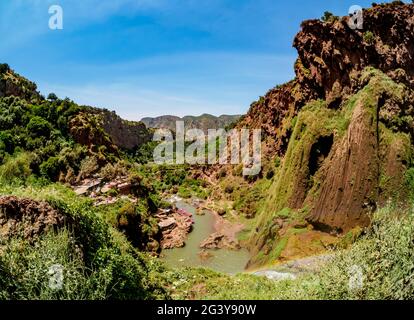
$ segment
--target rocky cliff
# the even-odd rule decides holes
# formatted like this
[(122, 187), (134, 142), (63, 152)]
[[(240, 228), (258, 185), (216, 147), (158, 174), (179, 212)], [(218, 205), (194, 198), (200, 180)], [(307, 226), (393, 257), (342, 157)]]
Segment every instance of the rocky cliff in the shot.
[(10, 68), (8, 64), (0, 64), (0, 97), (14, 96), (21, 97), (27, 100), (30, 100), (34, 98), (40, 98), (37, 88), (36, 84), (22, 77), (16, 73)]
[(364, 30), (353, 30), (348, 27), (349, 16), (330, 22), (325, 22), (318, 20), (310, 20), (302, 23), (301, 30), (294, 39), (293, 46), (297, 49), (298, 57), (294, 67), (296, 78), (290, 82), (272, 89), (258, 101), (253, 103), (247, 115), (239, 122), (238, 127), (261, 128), (272, 146), (270, 153), (274, 154), (279, 153), (284, 154), (291, 131), (288, 120), (294, 117), (300, 109), (310, 101), (320, 99), (326, 100), (330, 108), (338, 109), (345, 98), (361, 89), (361, 84), (358, 79), (365, 67), (372, 66), (384, 72), (390, 77), (411, 87), (413, 86), (414, 64), (413, 56), (414, 48), (414, 5), (406, 5), (398, 1), (391, 4), (377, 5), (364, 11)]
[(154, 118), (143, 118), (142, 121), (149, 128), (153, 128), (168, 129), (172, 131), (176, 131), (176, 121), (183, 121), (186, 129), (202, 129), (206, 134), (208, 129), (218, 129), (223, 128), (223, 129), (239, 120), (241, 116), (239, 115), (222, 115), (217, 117), (209, 114), (204, 114), (200, 116), (186, 116), (182, 118), (175, 116), (166, 115)]
[(142, 122), (138, 122), (125, 120), (119, 117), (115, 112), (102, 109), (92, 108), (86, 110), (73, 119), (70, 123), (71, 132), (77, 142), (86, 145), (90, 147), (94, 145), (103, 145), (113, 153), (117, 148), (128, 149), (134, 149), (151, 140), (151, 133)]
[[(294, 39), (294, 46), (299, 53), (295, 66), (296, 78), (288, 83), (270, 90), (265, 96), (252, 105), (247, 115), (238, 123), (236, 127), (261, 128), (264, 134), (264, 155), (267, 160), (280, 156), (281, 162), (268, 193), (266, 202), (259, 214), (258, 223), (252, 238), (253, 253), (272, 250), (279, 237), (275, 220), (285, 207), (300, 212), (315, 229), (342, 234), (358, 226), (367, 226), (370, 221), (369, 214), (389, 200), (403, 202), (407, 199), (407, 189), (405, 183), (405, 173), (412, 165), (414, 133), (414, 5), (396, 1), (391, 4), (377, 5), (364, 11), (364, 30), (353, 30), (348, 25), (348, 16), (327, 22), (312, 20), (303, 22), (301, 30)], [(258, 261), (253, 257), (252, 264)]]

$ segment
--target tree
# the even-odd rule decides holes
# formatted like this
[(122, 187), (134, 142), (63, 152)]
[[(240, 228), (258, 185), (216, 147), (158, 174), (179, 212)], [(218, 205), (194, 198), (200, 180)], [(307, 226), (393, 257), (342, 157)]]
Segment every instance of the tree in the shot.
[(50, 123), (46, 120), (38, 116), (33, 116), (35, 117), (32, 117), (27, 126), (27, 129), (30, 134), (34, 136), (40, 137), (41, 136), (45, 137), (49, 137), (52, 130), (52, 127)]
[(321, 18), (322, 21), (325, 22), (333, 22), (339, 19), (339, 17), (334, 15), (330, 12), (329, 11), (325, 11), (323, 16)]
[(48, 100), (53, 101), (57, 101), (58, 99), (57, 95), (54, 93), (50, 93), (47, 98)]
[(0, 73), (5, 73), (9, 71), (10, 71), (10, 66), (6, 63), (2, 63), (4, 64), (0, 64)]

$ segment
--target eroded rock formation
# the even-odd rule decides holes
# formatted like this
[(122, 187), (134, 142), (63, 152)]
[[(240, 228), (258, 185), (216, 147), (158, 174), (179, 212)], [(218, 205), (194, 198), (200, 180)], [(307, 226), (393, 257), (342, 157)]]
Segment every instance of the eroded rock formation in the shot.
[(63, 227), (67, 219), (66, 217), (53, 208), (46, 202), (23, 198), (19, 198), (14, 196), (0, 196), (0, 238), (3, 240), (13, 237), (21, 237), (27, 240), (31, 241), (47, 231)]
[(395, 2), (364, 10), (364, 30), (354, 30), (348, 27), (348, 16), (328, 22), (316, 20), (305, 21), (293, 42), (299, 56), (295, 64), (296, 79), (273, 89), (252, 105), (247, 115), (238, 123), (237, 127), (261, 128), (264, 135), (264, 158), (271, 159), (276, 156), (281, 157), (281, 166), (274, 178), (266, 202), (261, 211), (258, 224), (252, 237), (253, 255), (263, 251), (270, 251), (277, 238), (277, 226), (274, 222), (280, 210), (287, 208), (300, 211), (317, 230), (339, 233), (344, 233), (358, 226), (366, 227), (369, 223), (369, 214), (390, 200), (397, 201), (406, 199), (405, 173), (412, 165), (414, 150), (414, 5)]

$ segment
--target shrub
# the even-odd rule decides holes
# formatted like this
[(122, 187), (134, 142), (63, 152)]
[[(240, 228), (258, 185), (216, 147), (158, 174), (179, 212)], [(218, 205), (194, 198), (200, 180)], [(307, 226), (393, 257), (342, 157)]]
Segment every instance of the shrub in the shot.
[(183, 198), (191, 198), (191, 193), (188, 189), (188, 188), (181, 186), (178, 189), (178, 195)]
[[(27, 241), (19, 239), (13, 239), (4, 246), (4, 250), (0, 256), (0, 299), (40, 299), (44, 300), (57, 299), (105, 299), (107, 295), (108, 280), (105, 273), (100, 270), (96, 272), (90, 272), (83, 263), (81, 255), (68, 231), (62, 231), (56, 234), (50, 233), (42, 237), (40, 241), (33, 246)], [(53, 265), (61, 268), (63, 277), (62, 286), (54, 288), (49, 285), (51, 278), (49, 271)]]
[(46, 120), (38, 116), (33, 116), (30, 120), (27, 126), (28, 133), (34, 136), (40, 136), (49, 137), (52, 130), (52, 127), (50, 123)]
[(123, 161), (119, 161), (114, 165), (110, 163), (109, 163), (103, 167), (100, 171), (100, 176), (105, 180), (111, 180), (117, 177), (118, 176), (124, 176), (128, 174), (127, 164)]
[(79, 176), (80, 179), (86, 178), (90, 176), (98, 170), (99, 168), (98, 162), (96, 157), (95, 156), (91, 156), (86, 158), (81, 162)]
[[(413, 277), (414, 269), (413, 261), (414, 257), (414, 213), (412, 209), (405, 213), (397, 208), (389, 207), (375, 212), (372, 225), (365, 237), (354, 244), (349, 251), (343, 251), (323, 272), (320, 283), (324, 293), (324, 298), (331, 299), (376, 299), (387, 300), (414, 299), (414, 281)], [(354, 266), (360, 269), (363, 277), (362, 287), (351, 291), (349, 286), (350, 270)]]
[(10, 71), (10, 67), (7, 63), (4, 63), (0, 64), (0, 73), (5, 73), (9, 71)]
[(363, 36), (364, 41), (368, 44), (371, 45), (375, 42), (375, 38), (374, 34), (370, 31), (366, 31)]
[(7, 156), (4, 164), (0, 168), (0, 180), (4, 182), (24, 181), (30, 176), (32, 172), (30, 168), (30, 165), (33, 159), (33, 154), (24, 152), (18, 154), (14, 156)]
[(405, 174), (405, 179), (408, 191), (410, 196), (411, 196), (412, 200), (414, 200), (414, 168), (411, 168), (407, 170)]
[(39, 168), (42, 176), (49, 178), (53, 181), (57, 180), (58, 177), (61, 169), (61, 165), (58, 157), (50, 157), (49, 159), (41, 164)]
[(339, 20), (339, 17), (334, 15), (330, 12), (329, 11), (325, 11), (323, 16), (321, 18), (322, 21), (325, 22), (333, 22)]
[(51, 101), (55, 101), (59, 99), (58, 98), (56, 94), (52, 93), (50, 93), (47, 98), (47, 99)]
[[(33, 245), (26, 240), (16, 238), (2, 244), (2, 255), (0, 255), (0, 300), (84, 300), (100, 300), (104, 299), (119, 300), (166, 298), (167, 294), (161, 286), (161, 282), (156, 275), (164, 271), (161, 266), (131, 249), (127, 249), (123, 254), (117, 247), (101, 247), (96, 253), (92, 266), (88, 265), (84, 260), (80, 249), (73, 234), (65, 229), (56, 233), (50, 232), (44, 235)], [(50, 287), (51, 275), (50, 271), (52, 266), (58, 266), (62, 272), (63, 278), (60, 287)]]
[(14, 152), (15, 144), (13, 137), (13, 136), (10, 132), (2, 131), (1, 130), (0, 135), (1, 147), (2, 151), (12, 154)]

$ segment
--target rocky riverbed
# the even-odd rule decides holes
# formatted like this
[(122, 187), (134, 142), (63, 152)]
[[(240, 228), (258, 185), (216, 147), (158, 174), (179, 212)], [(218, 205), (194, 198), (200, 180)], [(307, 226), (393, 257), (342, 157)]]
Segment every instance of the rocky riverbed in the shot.
[[(222, 217), (212, 211), (204, 209), (203, 202), (196, 199), (188, 202), (180, 201), (176, 203), (177, 207), (183, 209), (187, 212), (191, 213), (195, 222), (190, 232), (185, 239), (185, 246), (177, 248), (163, 250), (160, 257), (171, 267), (204, 267), (221, 272), (232, 274), (244, 271), (249, 258), (249, 254), (247, 250), (239, 247), (236, 235), (238, 231), (241, 230), (241, 225), (233, 224), (227, 221)], [(166, 220), (165, 225), (174, 225), (172, 220)]]
[(158, 212), (156, 216), (158, 221), (158, 225), (162, 232), (161, 245), (161, 249), (168, 249), (179, 248), (185, 246), (185, 242), (188, 235), (191, 232), (194, 221), (191, 214), (182, 209), (178, 209), (174, 207), (175, 208), (169, 209), (163, 209)]

